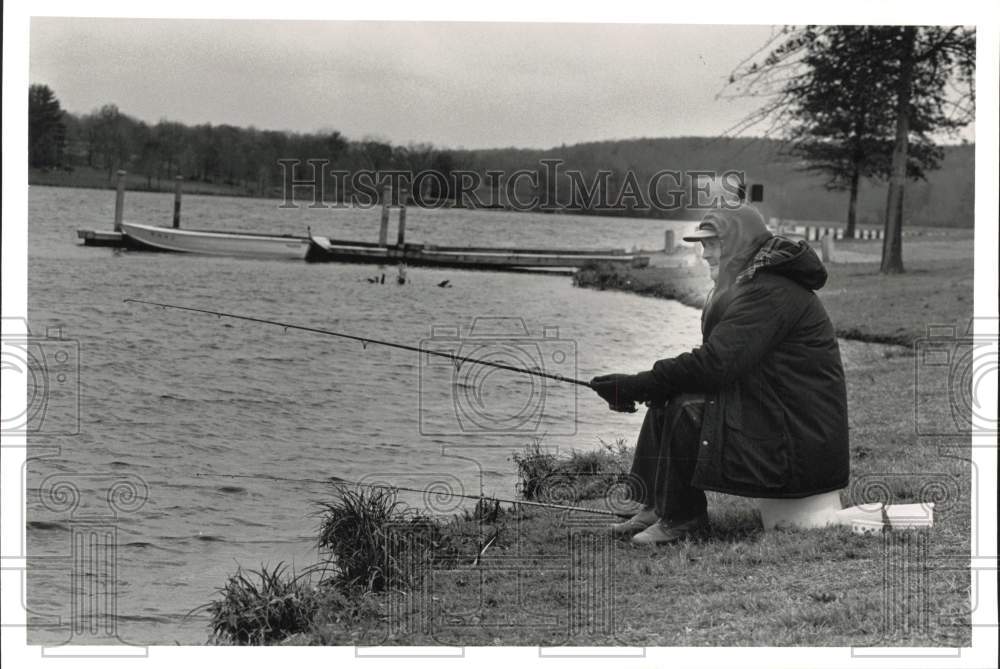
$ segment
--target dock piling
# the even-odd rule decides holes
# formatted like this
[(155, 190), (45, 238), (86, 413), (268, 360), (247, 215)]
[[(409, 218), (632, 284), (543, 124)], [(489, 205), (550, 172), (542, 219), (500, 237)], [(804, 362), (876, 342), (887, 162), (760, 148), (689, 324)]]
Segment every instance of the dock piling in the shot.
[(176, 175), (175, 178), (174, 203), (173, 210), (173, 228), (180, 228), (180, 216), (182, 192), (183, 175)]
[(398, 230), (397, 246), (401, 248), (404, 246), (406, 215), (406, 202), (407, 192), (405, 189), (401, 189), (399, 195), (400, 199), (399, 208), (400, 206)]
[(675, 236), (675, 231), (671, 229), (667, 229), (665, 232), (665, 241), (664, 248), (665, 252), (669, 254), (674, 252), (676, 247)]
[(125, 189), (125, 182), (126, 170), (118, 170), (116, 174), (117, 179), (116, 186), (116, 194), (114, 218), (114, 232), (122, 232), (122, 226)]
[(387, 235), (391, 202), (391, 191), (389, 187), (384, 187), (382, 195), (382, 203), (380, 227), (379, 238), (379, 246), (387, 246)]

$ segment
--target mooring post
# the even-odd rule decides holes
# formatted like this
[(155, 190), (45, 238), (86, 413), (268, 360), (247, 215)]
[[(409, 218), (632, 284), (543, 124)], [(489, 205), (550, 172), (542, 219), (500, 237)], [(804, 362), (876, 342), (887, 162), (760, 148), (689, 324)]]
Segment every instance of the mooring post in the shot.
[(675, 231), (672, 229), (667, 229), (665, 232), (665, 242), (664, 249), (667, 254), (672, 253), (675, 249)]
[(381, 217), (379, 239), (379, 246), (387, 246), (387, 234), (391, 200), (391, 191), (389, 187), (384, 187), (382, 194), (382, 202)]
[(829, 231), (823, 236), (821, 244), (822, 260), (825, 263), (833, 262), (834, 248), (834, 236)]
[(397, 246), (401, 248), (404, 246), (406, 215), (406, 200), (407, 192), (405, 189), (401, 189), (399, 195), (400, 199), (399, 208), (400, 206), (398, 231)]
[(180, 216), (181, 206), (183, 175), (176, 175), (175, 178), (174, 204), (173, 211), (173, 228), (180, 228)]
[(118, 170), (116, 174), (117, 178), (115, 207), (114, 218), (114, 231), (119, 233), (123, 230), (121, 226), (123, 217), (124, 198), (125, 192), (125, 181), (126, 171), (122, 170)]

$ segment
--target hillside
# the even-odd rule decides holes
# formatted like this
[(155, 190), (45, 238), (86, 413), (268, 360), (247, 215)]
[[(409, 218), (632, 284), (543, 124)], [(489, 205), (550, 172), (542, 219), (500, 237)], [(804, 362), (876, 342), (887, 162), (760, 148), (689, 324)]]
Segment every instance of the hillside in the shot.
[[(128, 171), (128, 188), (172, 191), (175, 174), (185, 177), (184, 191), (282, 198), (284, 181), (291, 176), (290, 160), (299, 179), (309, 174), (306, 161), (324, 161), (328, 169), (352, 176), (339, 187), (329, 177), (323, 199), (331, 202), (362, 195), (366, 202), (381, 190), (371, 184), (391, 172), (413, 181), (416, 175), (431, 173), (435, 177), (406, 184), (415, 197), (411, 204), (423, 206), (483, 206), (538, 211), (678, 219), (698, 218), (706, 203), (692, 203), (698, 178), (693, 173), (744, 173), (747, 184), (764, 184), (764, 201), (759, 205), (766, 216), (789, 220), (839, 222), (846, 220), (848, 194), (826, 190), (824, 176), (805, 172), (797, 160), (783, 153), (780, 142), (765, 139), (688, 137), (612, 140), (541, 149), (452, 150), (427, 144), (393, 145), (373, 139), (351, 140), (335, 131), (306, 134), (209, 124), (191, 126), (163, 120), (152, 126), (121, 112), (113, 104), (87, 115), (64, 114), (59, 122), (61, 143), (53, 144), (46, 159), (33, 162), (28, 183), (80, 187), (113, 187), (113, 176), (119, 168)], [(946, 145), (940, 169), (928, 173), (927, 181), (910, 182), (905, 199), (907, 225), (971, 227), (973, 223), (975, 145)], [(858, 222), (863, 225), (881, 225), (886, 196), (886, 185), (866, 182), (859, 193)], [(466, 189), (470, 171), (479, 174), (479, 186)], [(662, 180), (653, 177), (666, 171), (675, 173)], [(728, 190), (735, 193), (734, 174)]]
[[(782, 153), (780, 143), (773, 140), (745, 138), (709, 138), (685, 137), (652, 139), (646, 138), (589, 143), (556, 147), (547, 150), (501, 149), (453, 152), (456, 163), (466, 168), (480, 170), (501, 170), (510, 173), (517, 169), (537, 170), (541, 159), (557, 159), (565, 162), (559, 169), (578, 169), (588, 176), (603, 168), (621, 175), (630, 170), (636, 172), (643, 184), (659, 170), (744, 171), (748, 182), (765, 184), (765, 199), (759, 205), (766, 216), (797, 220), (846, 221), (848, 193), (826, 190), (823, 176), (804, 172), (797, 160)], [(972, 228), (974, 197), (974, 144), (945, 146), (941, 169), (929, 173), (926, 181), (909, 182), (906, 193), (906, 219), (908, 224)], [(887, 185), (864, 180), (859, 194), (858, 221), (862, 224), (882, 224)]]

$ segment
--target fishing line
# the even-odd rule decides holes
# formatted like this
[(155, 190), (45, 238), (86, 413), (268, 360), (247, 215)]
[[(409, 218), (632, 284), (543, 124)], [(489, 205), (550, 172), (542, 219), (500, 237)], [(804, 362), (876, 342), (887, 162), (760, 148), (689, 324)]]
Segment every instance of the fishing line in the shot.
[(217, 477), (244, 479), (262, 479), (286, 482), (295, 482), (312, 483), (326, 485), (343, 485), (373, 488), (383, 488), (425, 494), (440, 495), (493, 502), (542, 507), (570, 511), (575, 511), (626, 518), (631, 517), (632, 513), (620, 513), (609, 510), (599, 509), (525, 500), (515, 500), (483, 495), (471, 495), (453, 492), (413, 488), (391, 484), (354, 482), (335, 476), (331, 476), (325, 479), (293, 478), (268, 475), (208, 474), (196, 473), (195, 476), (200, 478)]
[(148, 305), (206, 314), (283, 327), (286, 331), (292, 329), (348, 339), (361, 342), (363, 347), (367, 349), (367, 344), (374, 344), (436, 356), (449, 359), (454, 363), (467, 362), (489, 366), (527, 375), (542, 377), (591, 388), (589, 382), (556, 374), (479, 359), (403, 344), (343, 333), (313, 327), (291, 324), (255, 317), (177, 305), (149, 301), (130, 298), (126, 298), (123, 302)]

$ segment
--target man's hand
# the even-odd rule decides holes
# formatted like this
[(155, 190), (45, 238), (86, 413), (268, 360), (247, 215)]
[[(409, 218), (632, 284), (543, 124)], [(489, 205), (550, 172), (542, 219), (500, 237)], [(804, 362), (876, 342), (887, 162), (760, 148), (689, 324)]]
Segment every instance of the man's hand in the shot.
[(609, 405), (612, 410), (623, 412), (636, 412), (635, 402), (656, 402), (664, 399), (657, 387), (653, 376), (649, 371), (633, 375), (627, 374), (612, 374), (595, 377), (590, 381), (590, 385)]
[(627, 385), (632, 376), (627, 374), (611, 374), (595, 377), (590, 381), (590, 385), (600, 397), (607, 401), (611, 409), (618, 412), (633, 413), (637, 410), (635, 404), (636, 400), (629, 395)]

